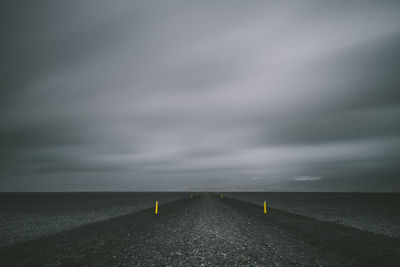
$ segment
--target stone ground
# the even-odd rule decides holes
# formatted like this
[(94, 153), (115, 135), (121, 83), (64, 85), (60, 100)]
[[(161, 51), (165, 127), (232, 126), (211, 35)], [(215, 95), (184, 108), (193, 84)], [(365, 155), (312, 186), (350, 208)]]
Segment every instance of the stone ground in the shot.
[(267, 215), (263, 214), (262, 207), (237, 200), (227, 198), (221, 199), (216, 195), (205, 193), (190, 199), (179, 200), (169, 204), (161, 205), (159, 214), (155, 215), (153, 209), (144, 210), (140, 212), (80, 227), (50, 236), (0, 249), (0, 266), (397, 266), (400, 261), (400, 240), (327, 222), (323, 222), (310, 218), (269, 208)]

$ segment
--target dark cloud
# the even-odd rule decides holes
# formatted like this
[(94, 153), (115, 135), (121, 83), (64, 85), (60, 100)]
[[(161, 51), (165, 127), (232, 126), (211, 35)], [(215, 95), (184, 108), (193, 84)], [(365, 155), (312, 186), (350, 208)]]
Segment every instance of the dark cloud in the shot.
[[(329, 2), (311, 1), (279, 2), (269, 1), (230, 1), (178, 1), (45, 1), (30, 3), (15, 1), (3, 2), (0, 17), (0, 31), (2, 35), (0, 71), (1, 87), (0, 104), (0, 185), (3, 191), (36, 190), (156, 190), (230, 189), (303, 190), (398, 191), (400, 128), (397, 123), (400, 112), (399, 75), (400, 5), (390, 1)], [(297, 180), (296, 177), (317, 177), (321, 179)]]

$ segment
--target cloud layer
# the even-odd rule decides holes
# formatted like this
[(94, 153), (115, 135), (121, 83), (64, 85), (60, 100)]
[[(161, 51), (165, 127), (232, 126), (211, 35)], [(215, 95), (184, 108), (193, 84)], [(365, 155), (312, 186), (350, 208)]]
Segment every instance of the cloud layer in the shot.
[[(319, 1), (229, 1), (112, 1), (42, 1), (38, 3), (18, 3), (10, 0), (1, 11), (0, 28), (4, 40), (2, 44), (0, 112), (0, 188), (5, 191), (44, 190), (173, 190), (216, 189), (359, 191), (399, 191), (400, 155), (400, 78), (398, 74), (400, 53), (400, 4), (390, 1), (337, 1), (330, 3)], [(308, 188), (299, 188), (293, 177), (323, 177)]]

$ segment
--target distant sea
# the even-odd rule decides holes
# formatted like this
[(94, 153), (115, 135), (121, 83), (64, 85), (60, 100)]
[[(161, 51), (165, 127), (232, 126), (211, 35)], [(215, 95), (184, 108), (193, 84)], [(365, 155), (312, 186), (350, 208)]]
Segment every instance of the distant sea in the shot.
[(251, 193), (233, 193), (224, 193), (226, 196), (254, 203), (254, 204), (263, 205), (263, 201), (267, 201), (267, 206), (297, 214), (314, 218), (319, 220), (332, 222), (396, 238), (400, 238), (400, 193), (298, 193), (276, 192), (261, 193), (257, 192)]

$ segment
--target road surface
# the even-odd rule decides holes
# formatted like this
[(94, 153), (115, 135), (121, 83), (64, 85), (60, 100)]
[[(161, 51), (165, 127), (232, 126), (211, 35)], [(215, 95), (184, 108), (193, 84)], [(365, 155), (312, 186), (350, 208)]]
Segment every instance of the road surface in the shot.
[(191, 199), (183, 199), (164, 205), (160, 203), (159, 214), (155, 215), (153, 208), (136, 213), (84, 226), (35, 240), (0, 249), (0, 266), (397, 266), (400, 261), (400, 240), (313, 219), (269, 208), (266, 216), (262, 213), (264, 207), (228, 198), (221, 199), (216, 195), (204, 193)]

